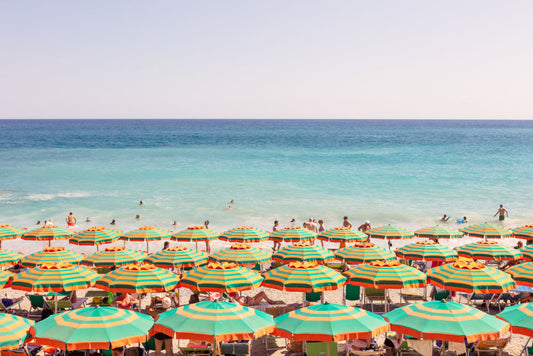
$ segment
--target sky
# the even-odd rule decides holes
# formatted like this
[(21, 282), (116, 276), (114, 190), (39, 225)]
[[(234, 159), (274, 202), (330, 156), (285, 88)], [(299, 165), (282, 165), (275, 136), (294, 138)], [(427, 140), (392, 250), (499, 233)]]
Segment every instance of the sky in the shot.
[(35, 118), (221, 118), (448, 119), (533, 119), (533, 2), (528, 0), (417, 1), (413, 0), (349, 1), (332, 0), (204, 1), (157, 0), (151, 1), (122, 0), (61, 1), (0, 0), (0, 119)]

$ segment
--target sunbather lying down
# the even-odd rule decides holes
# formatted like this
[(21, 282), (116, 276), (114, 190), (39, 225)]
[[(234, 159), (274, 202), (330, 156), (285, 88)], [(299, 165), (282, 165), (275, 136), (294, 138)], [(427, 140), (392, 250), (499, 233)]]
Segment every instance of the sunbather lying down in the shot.
[(243, 296), (238, 297), (235, 293), (235, 295), (230, 295), (240, 304), (246, 306), (253, 306), (257, 305), (263, 301), (265, 301), (270, 304), (274, 305), (275, 304), (284, 304), (284, 302), (282, 301), (269, 299), (263, 290), (254, 296), (253, 297)]

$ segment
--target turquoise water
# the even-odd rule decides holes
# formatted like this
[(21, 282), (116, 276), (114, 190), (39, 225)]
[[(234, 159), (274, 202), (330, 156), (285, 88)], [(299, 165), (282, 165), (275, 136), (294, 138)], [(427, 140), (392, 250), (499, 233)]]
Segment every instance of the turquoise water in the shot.
[[(466, 215), (473, 222), (496, 221), (492, 216), (501, 202), (512, 214), (506, 224), (512, 226), (533, 222), (533, 121), (525, 121), (295, 120), (0, 120), (0, 222), (31, 228), (35, 227), (37, 220), (51, 219), (63, 226), (69, 211), (82, 220), (77, 229), (95, 225), (108, 225), (112, 219), (117, 219), (117, 227), (127, 230), (143, 225), (153, 225), (172, 230), (171, 221), (178, 220), (180, 229), (209, 219), (213, 228), (219, 231), (246, 223), (269, 230), (276, 218), (285, 226), (292, 217), (301, 222), (311, 217), (325, 220), (326, 227), (338, 226), (346, 214), (355, 226), (368, 219), (375, 225), (390, 223), (413, 229), (434, 224), (445, 213), (455, 218)], [(227, 209), (230, 199), (236, 200), (231, 210)], [(84, 223), (86, 217), (92, 217), (92, 223)]]

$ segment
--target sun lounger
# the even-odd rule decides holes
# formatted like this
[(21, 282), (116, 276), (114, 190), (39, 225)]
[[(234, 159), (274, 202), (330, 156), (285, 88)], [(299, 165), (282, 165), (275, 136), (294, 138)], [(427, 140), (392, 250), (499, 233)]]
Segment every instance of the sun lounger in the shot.
[(415, 292), (401, 292), (400, 295), (401, 299), (407, 304), (426, 301), (426, 298), (422, 295)]
[(391, 301), (390, 299), (386, 294), (385, 289), (367, 288), (365, 288), (365, 296), (370, 302), (371, 307), (371, 311), (374, 312), (374, 302), (378, 302), (379, 301), (384, 303), (387, 301), (390, 305)]
[(478, 356), (479, 356), (483, 353), (496, 353), (500, 356), (502, 355), (502, 351), (506, 346), (510, 339), (510, 337), (507, 337), (509, 338), (505, 338), (496, 340), (487, 340), (481, 341), (476, 345), (475, 350)]
[(240, 343), (242, 342), (236, 342), (234, 343), (221, 343), (220, 346), (220, 353), (226, 355), (248, 355), (250, 352), (250, 346), (248, 342)]
[(315, 342), (308, 341), (306, 344), (306, 352), (307, 356), (326, 356), (329, 346), (329, 356), (337, 356), (338, 352), (337, 343), (335, 342), (327, 343), (329, 342)]
[(20, 305), (23, 300), (23, 298), (16, 300), (8, 298), (1, 298), (0, 301), (0, 306), (5, 313), (15, 313), (15, 309), (16, 307), (19, 312), (21, 311)]
[(205, 346), (195, 345), (195, 347), (181, 347), (180, 349), (181, 353), (185, 356), (210, 356), (211, 352), (211, 348), (209, 346)]
[(30, 302), (30, 309), (28, 313), (28, 318), (34, 317), (41, 318), (43, 307), (44, 309), (44, 296), (40, 295), (33, 295), (29, 294), (31, 295), (26, 295)]

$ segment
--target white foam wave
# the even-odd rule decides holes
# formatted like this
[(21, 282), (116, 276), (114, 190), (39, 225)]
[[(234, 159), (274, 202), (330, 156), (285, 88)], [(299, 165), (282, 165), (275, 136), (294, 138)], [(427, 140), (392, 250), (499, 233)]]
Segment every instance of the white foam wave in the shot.
[(79, 198), (88, 197), (91, 195), (87, 192), (64, 192), (66, 193), (50, 194), (31, 194), (26, 196), (25, 199), (35, 201), (42, 201), (51, 200), (55, 198)]

